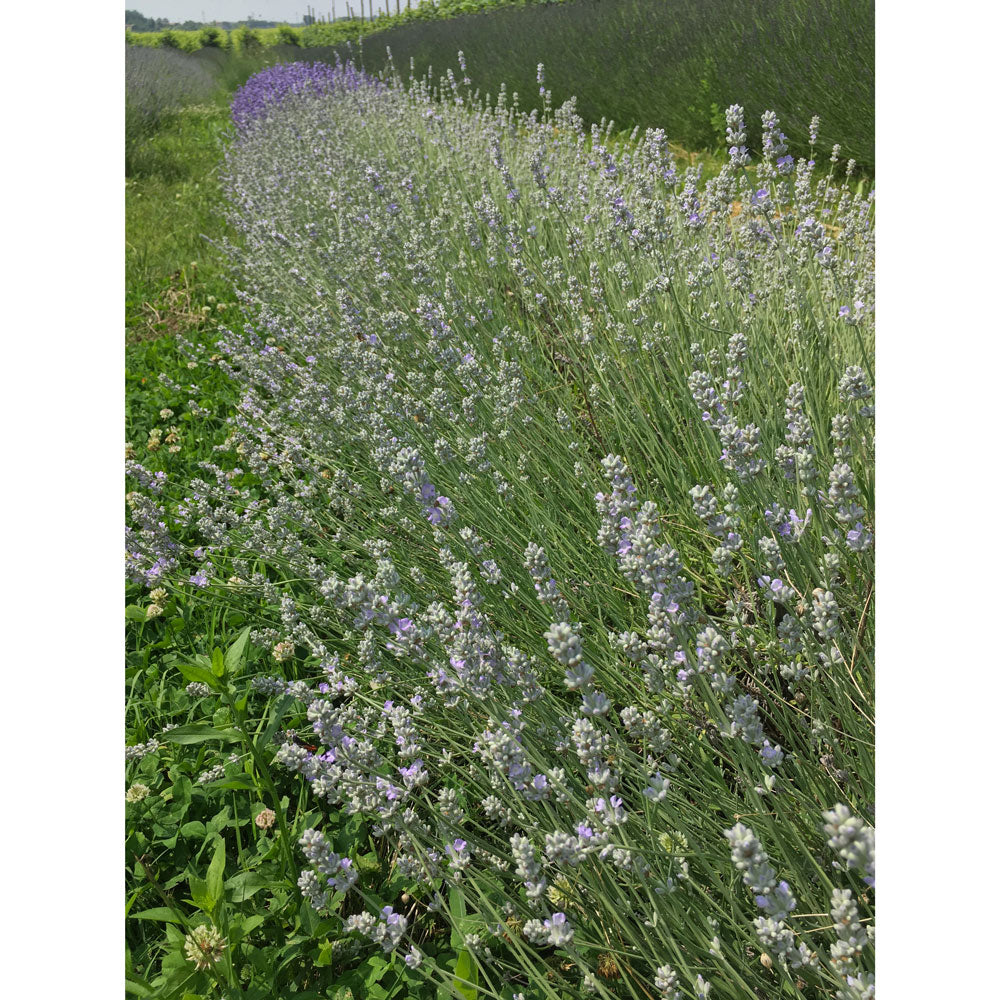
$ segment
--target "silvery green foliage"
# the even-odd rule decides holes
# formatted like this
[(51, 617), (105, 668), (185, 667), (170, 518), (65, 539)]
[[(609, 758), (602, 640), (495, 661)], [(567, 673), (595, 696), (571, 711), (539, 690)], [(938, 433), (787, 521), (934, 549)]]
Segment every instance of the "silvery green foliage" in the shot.
[[(774, 870), (788, 870), (805, 912), (829, 911), (830, 893), (811, 876), (834, 856), (844, 878), (869, 874), (866, 825), (834, 810), (825, 836), (821, 808), (871, 799), (870, 641), (864, 612), (872, 570), (870, 368), (874, 201), (784, 161), (779, 122), (767, 118), (769, 170), (748, 163), (742, 109), (729, 108), (732, 158), (710, 185), (677, 166), (661, 131), (616, 143), (610, 123), (586, 128), (573, 106), (521, 115), (503, 93), (489, 105), (453, 78), (436, 101), (426, 80), (296, 96), (235, 137), (224, 172), (235, 239), (228, 248), (249, 322), (221, 336), (218, 363), (241, 391), (217, 469), (188, 484), (165, 483), (135, 471), (127, 563), (133, 580), (197, 587), (258, 617), (252, 639), (266, 647), (277, 675), (254, 682), (255, 698), (289, 694), (304, 706), (317, 752), (284, 738), (275, 761), (305, 781), (319, 808), (361, 817), (440, 920), (449, 921), (445, 890), (457, 890), (486, 924), (474, 949), (482, 982), (549, 982), (570, 996), (590, 974), (588, 950), (612, 934), (628, 946), (630, 987), (636, 995), (745, 997), (720, 960), (755, 940), (819, 992), (853, 987), (824, 958), (841, 938), (826, 930), (799, 941), (786, 924), (796, 901)], [(370, 910), (337, 857), (310, 836), (302, 892), (314, 905), (345, 884), (355, 913), (342, 926), (368, 947), (407, 955), (425, 971), (436, 960), (410, 952), (424, 916)], [(740, 886), (678, 950), (674, 938), (730, 866), (720, 816), (774, 814), (766, 835), (774, 866), (747, 827), (728, 830), (761, 907)], [(853, 980), (865, 984), (871, 955), (854, 956)], [(744, 973), (765, 993), (774, 987), (760, 967)], [(238, 465), (254, 485), (234, 485), (224, 474)]]
[(215, 67), (204, 59), (176, 49), (130, 45), (125, 46), (126, 149), (134, 142), (155, 130), (165, 115), (187, 104), (192, 104), (209, 99), (219, 86)]

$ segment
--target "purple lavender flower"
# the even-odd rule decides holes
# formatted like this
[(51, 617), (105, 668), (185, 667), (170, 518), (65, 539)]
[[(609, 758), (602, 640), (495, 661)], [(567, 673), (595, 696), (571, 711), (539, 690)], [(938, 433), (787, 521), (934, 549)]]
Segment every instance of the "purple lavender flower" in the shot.
[(319, 97), (366, 87), (379, 88), (381, 84), (351, 64), (338, 61), (334, 66), (319, 62), (279, 63), (254, 74), (236, 93), (231, 103), (231, 115), (239, 133), (246, 133), (251, 126), (272, 114), (283, 102), (296, 95)]

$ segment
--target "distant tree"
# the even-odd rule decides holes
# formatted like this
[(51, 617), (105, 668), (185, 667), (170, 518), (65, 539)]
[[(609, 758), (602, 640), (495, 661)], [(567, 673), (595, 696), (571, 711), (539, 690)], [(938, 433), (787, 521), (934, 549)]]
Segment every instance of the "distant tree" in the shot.
[(125, 23), (131, 26), (133, 31), (140, 32), (149, 32), (157, 30), (154, 19), (147, 17), (138, 11), (126, 9), (125, 14)]
[(263, 43), (261, 37), (257, 31), (251, 28), (245, 27), (236, 33), (236, 43), (240, 52), (245, 55), (251, 55), (259, 53), (263, 47)]
[(179, 38), (177, 36), (172, 30), (164, 30), (160, 39), (160, 47), (178, 49), (181, 47)]
[(207, 48), (224, 48), (225, 38), (223, 34), (218, 28), (211, 26), (206, 26), (201, 29), (199, 36), (199, 41), (201, 46)]

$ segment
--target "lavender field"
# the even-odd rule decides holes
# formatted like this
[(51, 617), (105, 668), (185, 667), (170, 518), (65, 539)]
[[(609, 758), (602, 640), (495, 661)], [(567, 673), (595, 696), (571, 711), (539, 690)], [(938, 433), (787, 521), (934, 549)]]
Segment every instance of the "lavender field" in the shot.
[(280, 63), (260, 70), (235, 93), (220, 172), (228, 233), (213, 249), (230, 273), (238, 304), (212, 338), (178, 337), (188, 367), (160, 374), (159, 387), (196, 423), (206, 378), (225, 387), (227, 416), (195, 465), (168, 467), (157, 448), (130, 447), (126, 463), (130, 637), (127, 944), (129, 994), (155, 997), (447, 998), (467, 1000), (874, 998), (874, 195), (812, 120), (808, 157), (793, 158), (776, 114), (751, 122), (737, 103), (725, 109), (727, 156), (714, 177), (680, 161), (662, 130), (585, 124), (572, 100), (557, 107), (538, 65), (539, 110), (524, 112), (504, 88), (487, 101), (462, 57), (444, 80), (372, 77), (351, 63)]

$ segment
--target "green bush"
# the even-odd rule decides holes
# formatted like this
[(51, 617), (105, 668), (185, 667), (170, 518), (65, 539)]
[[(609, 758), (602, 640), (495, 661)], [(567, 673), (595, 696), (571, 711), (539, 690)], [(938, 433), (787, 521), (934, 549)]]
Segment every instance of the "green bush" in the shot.
[(202, 47), (209, 48), (223, 48), (226, 40), (225, 34), (219, 29), (211, 26), (206, 26), (199, 34), (199, 41)]
[(241, 55), (252, 56), (260, 54), (263, 50), (263, 42), (260, 33), (254, 29), (244, 28), (235, 33), (235, 45)]

